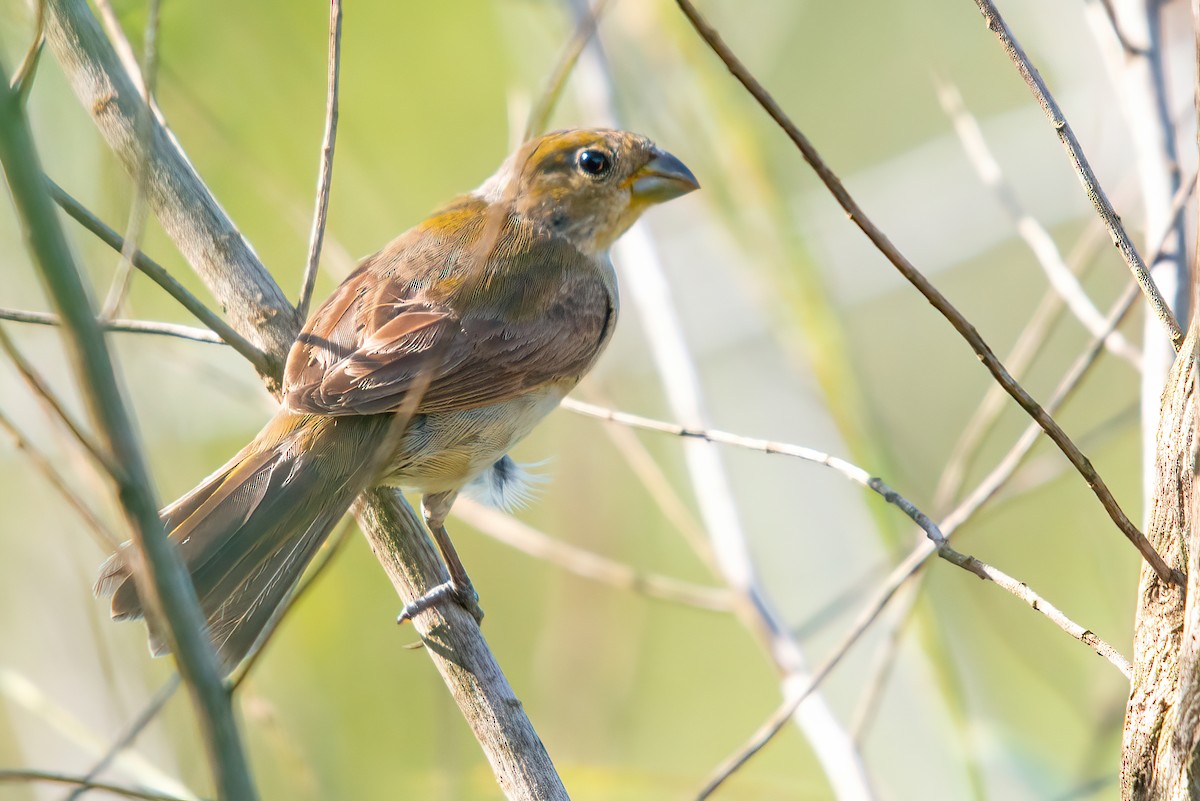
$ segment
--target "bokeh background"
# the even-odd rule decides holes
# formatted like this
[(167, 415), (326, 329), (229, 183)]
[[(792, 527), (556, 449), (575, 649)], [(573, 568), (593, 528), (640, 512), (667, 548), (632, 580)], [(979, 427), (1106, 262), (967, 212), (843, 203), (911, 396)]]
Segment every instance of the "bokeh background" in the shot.
[[(815, 447), (856, 460), (919, 504), (929, 504), (950, 450), (990, 383), (971, 351), (850, 225), (785, 138), (726, 73), (668, 0), (616, 0), (599, 29), (623, 124), (650, 136), (693, 168), (704, 189), (646, 217), (701, 373), (711, 426)], [(991, 193), (976, 178), (936, 98), (936, 80), (957, 84), (1021, 199), (1069, 251), (1093, 214), (1054, 135), (968, 0), (838, 3), (813, 0), (757, 0), (701, 6), (841, 175), (870, 215), (1003, 354), (1046, 291), (1046, 280)], [(452, 530), (483, 599), (487, 637), (576, 799), (687, 799), (779, 703), (778, 675), (758, 644), (732, 616), (673, 605), (585, 580), (519, 553), (458, 521)], [(1116, 670), (1002, 591), (944, 563), (935, 563), (861, 745), (881, 799), (1115, 799), (1125, 682)], [(511, 148), (575, 24), (569, 5), (548, 0), (466, 0), (454, 3), (352, 2), (346, 11), (339, 137), (320, 299), (353, 265), (446, 199), (483, 181)], [(476, 744), (412, 632), (394, 627), (398, 598), (357, 534), (289, 617), (238, 697), (248, 745), (264, 799), (501, 798)], [(193, 163), (292, 298), (301, 282), (324, 109), (327, 6), (318, 2), (164, 2), (158, 100)], [(81, 772), (171, 676), (172, 662), (148, 657), (141, 625), (114, 625), (89, 588), (104, 552), (8, 437), (0, 437), (0, 765)], [(902, 515), (824, 468), (782, 457), (727, 449), (721, 452), (763, 582), (814, 663), (827, 654), (871, 591), (918, 537)], [(959, 533), (959, 547), (1017, 576), (1129, 656), (1139, 561), (1075, 473), (1044, 443), (1002, 496)], [(718, 584), (600, 422), (559, 410), (515, 452), (549, 478), (521, 518), (552, 536), (655, 573)], [(273, 406), (251, 369), (230, 349), (149, 336), (111, 336), (162, 500), (180, 495), (253, 436)], [(1081, 4), (1010, 0), (1002, 9), (1059, 98), (1121, 214), (1141, 242), (1137, 185), (1127, 132)], [(132, 187), (47, 54), (30, 101), (36, 135), (47, 173), (119, 230), (128, 218)], [(1142, 516), (1136, 372), (1108, 356), (1060, 418), (1135, 520)], [(578, 394), (635, 413), (671, 417), (632, 303), (609, 352)], [(721, 792), (729, 799), (826, 799), (834, 796), (803, 736), (792, 725)], [(105, 485), (45, 415), (7, 362), (0, 364), (0, 407), (119, 531), (120, 516)], [(204, 798), (212, 794), (188, 702), (180, 692), (135, 744), (139, 766), (109, 773), (122, 782), (150, 767)], [(6, 201), (0, 202), (0, 307), (48, 309)], [(853, 720), (886, 625), (877, 626), (821, 688), (840, 720)], [(4, 324), (81, 419), (85, 414), (53, 329)], [(1025, 385), (1044, 399), (1087, 338), (1070, 317), (1055, 327)], [(0, 3), (0, 57), (10, 73), (29, 42), (33, 11), (16, 0)], [(636, 434), (689, 510), (696, 504), (676, 438)], [(125, 316), (192, 323), (155, 285), (135, 275)], [(1105, 309), (1129, 281), (1117, 254), (1100, 247), (1084, 283)], [(118, 256), (65, 221), (98, 298), (109, 286)], [(588, 90), (572, 81), (551, 120), (555, 127), (607, 123)], [(976, 459), (972, 478), (989, 470), (1027, 421), (1013, 405)], [(143, 248), (201, 297), (212, 300), (153, 222)], [(1181, 45), (1175, 84), (1180, 125), (1192, 125), (1190, 55)], [(140, 42), (146, 4), (123, 0), (114, 4), (133, 41)], [(63, 788), (6, 785), (0, 798), (62, 798)], [(1140, 309), (1123, 330), (1140, 340)], [(1167, 32), (1188, 39), (1184, 15)]]

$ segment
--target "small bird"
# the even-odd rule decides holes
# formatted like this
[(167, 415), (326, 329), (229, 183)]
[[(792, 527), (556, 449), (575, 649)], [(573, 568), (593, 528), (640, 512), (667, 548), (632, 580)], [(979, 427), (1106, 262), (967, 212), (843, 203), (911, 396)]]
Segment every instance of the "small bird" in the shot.
[[(446, 561), (451, 580), (403, 609), (402, 620), (449, 598), (481, 617), (477, 597), (444, 528), (444, 521), (460, 490), (506, 507), (523, 496), (523, 472), (507, 454), (592, 368), (612, 334), (618, 311), (617, 285), (608, 250), (646, 208), (696, 190), (699, 183), (683, 163), (642, 136), (616, 129), (555, 131), (525, 143), (479, 189), (457, 198), (362, 262), (310, 319), (288, 354), (280, 409), (253, 441), (193, 490), (159, 513), (188, 568), (224, 669), (232, 670), (251, 647), (331, 530), (362, 491), (383, 484), (421, 493), (425, 519)], [(96, 594), (112, 596), (111, 616), (118, 621), (143, 617), (125, 543), (101, 568)], [(150, 622), (150, 648), (157, 656), (169, 650), (162, 632)]]

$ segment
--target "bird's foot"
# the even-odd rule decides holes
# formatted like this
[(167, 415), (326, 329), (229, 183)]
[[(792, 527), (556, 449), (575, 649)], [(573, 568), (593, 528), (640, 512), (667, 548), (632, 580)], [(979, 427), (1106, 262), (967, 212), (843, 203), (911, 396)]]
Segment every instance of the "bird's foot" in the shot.
[(412, 620), (419, 614), (433, 607), (449, 601), (455, 602), (472, 615), (478, 624), (483, 620), (484, 613), (478, 603), (479, 597), (471, 583), (460, 584), (450, 580), (434, 587), (420, 597), (405, 605), (397, 619), (397, 623), (402, 624)]

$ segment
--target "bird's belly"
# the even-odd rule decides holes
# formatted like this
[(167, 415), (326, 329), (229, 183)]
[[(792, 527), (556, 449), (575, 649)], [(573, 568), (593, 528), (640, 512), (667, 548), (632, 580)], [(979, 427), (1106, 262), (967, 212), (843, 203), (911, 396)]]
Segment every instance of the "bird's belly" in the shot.
[(409, 426), (383, 483), (426, 494), (456, 490), (490, 467), (530, 432), (537, 423), (556, 407), (575, 382), (540, 389), (505, 403), (463, 411), (419, 415)]

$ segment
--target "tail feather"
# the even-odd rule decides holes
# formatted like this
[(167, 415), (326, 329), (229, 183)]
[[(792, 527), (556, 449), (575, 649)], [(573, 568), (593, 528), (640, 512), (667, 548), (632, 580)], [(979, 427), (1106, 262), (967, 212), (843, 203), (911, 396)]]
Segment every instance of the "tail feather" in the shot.
[[(217, 652), (226, 668), (231, 670), (249, 650), (274, 612), (290, 592), (314, 554), (356, 497), (371, 482), (374, 451), (388, 425), (389, 417), (319, 417), (281, 412), (245, 449), (189, 493), (160, 513), (171, 541), (177, 544), (190, 573)], [(114, 620), (142, 617), (142, 606), (128, 565), (126, 544), (103, 565), (95, 590), (101, 595), (111, 595)], [(164, 654), (168, 647), (162, 632), (150, 625), (151, 651)]]

